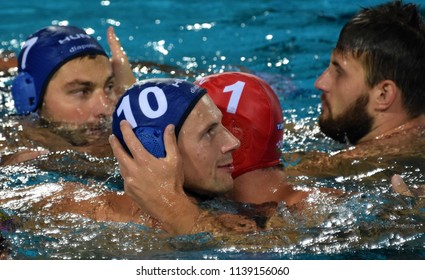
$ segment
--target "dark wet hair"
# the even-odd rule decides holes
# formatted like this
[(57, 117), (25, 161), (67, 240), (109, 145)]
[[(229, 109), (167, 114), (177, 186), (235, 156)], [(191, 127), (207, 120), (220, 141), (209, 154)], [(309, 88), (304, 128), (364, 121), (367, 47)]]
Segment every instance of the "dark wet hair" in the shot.
[(359, 59), (366, 72), (366, 82), (371, 88), (384, 80), (392, 80), (402, 92), (402, 98), (405, 109), (412, 118), (425, 113), (425, 24), (418, 10), (418, 6), (414, 4), (404, 4), (400, 1), (395, 1), (370, 8), (364, 8), (345, 25), (341, 31), (335, 50), (337, 53), (350, 54)]

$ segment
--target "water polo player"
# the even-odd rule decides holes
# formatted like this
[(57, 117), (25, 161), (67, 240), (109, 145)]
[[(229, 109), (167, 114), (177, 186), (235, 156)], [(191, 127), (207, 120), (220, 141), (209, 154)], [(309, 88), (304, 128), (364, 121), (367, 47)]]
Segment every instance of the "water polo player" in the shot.
[(269, 84), (257, 76), (239, 72), (226, 72), (207, 76), (196, 82), (201, 87), (206, 89), (209, 95), (223, 114), (222, 124), (241, 141), (241, 146), (233, 153), (234, 165), (234, 187), (230, 196), (233, 200), (258, 204), (272, 201), (277, 202), (283, 201), (288, 205), (296, 204), (308, 195), (308, 192), (296, 190), (287, 181), (283, 166), (280, 162), (282, 153), (284, 124), (282, 111), (278, 97)]
[[(124, 94), (117, 104), (113, 117), (113, 130), (115, 137), (111, 137), (111, 145), (120, 165), (121, 173), (124, 179), (126, 193), (132, 197), (145, 211), (163, 222), (166, 230), (174, 232), (188, 232), (198, 219), (200, 210), (186, 195), (183, 190), (195, 195), (215, 195), (228, 192), (233, 186), (232, 172), (233, 168), (232, 152), (239, 147), (239, 142), (221, 123), (222, 114), (204, 90), (193, 84), (182, 80), (170, 79), (151, 79), (137, 83)], [(177, 223), (175, 227), (166, 223)], [(174, 218), (177, 212), (180, 219)]]
[[(76, 146), (80, 146), (97, 141), (100, 137), (107, 138), (110, 132), (110, 122), (112, 113), (118, 98), (117, 89), (131, 85), (135, 80), (127, 59), (112, 28), (108, 28), (108, 40), (113, 56), (110, 61), (105, 51), (99, 43), (82, 29), (70, 26), (49, 26), (35, 32), (27, 39), (18, 56), (18, 74), (12, 84), (12, 94), (16, 111), (20, 115), (26, 115), (34, 112), (40, 119), (42, 127), (46, 127), (53, 133), (62, 137), (66, 142)], [(46, 145), (60, 142), (57, 137)]]

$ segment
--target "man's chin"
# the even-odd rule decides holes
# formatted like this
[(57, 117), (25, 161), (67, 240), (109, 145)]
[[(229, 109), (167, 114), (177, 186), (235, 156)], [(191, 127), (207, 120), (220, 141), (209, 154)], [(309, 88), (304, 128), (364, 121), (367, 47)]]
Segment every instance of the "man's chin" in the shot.
[(324, 134), (332, 139), (341, 143), (346, 143), (347, 139), (342, 129), (338, 126), (341, 124), (329, 117), (325, 117), (322, 113), (319, 118), (319, 122), (318, 122), (320, 129)]
[(69, 125), (65, 125), (61, 126), (57, 126), (51, 127), (51, 131), (59, 135), (63, 138), (68, 142), (74, 146), (83, 146), (92, 144), (97, 142), (103, 139), (108, 139), (108, 137), (111, 133), (110, 129), (97, 129), (99, 128), (93, 129), (87, 128), (87, 126)]
[(215, 192), (220, 195), (225, 194), (233, 190), (234, 185), (233, 184), (233, 178), (230, 178), (230, 180), (226, 180), (226, 181), (221, 183), (219, 188), (216, 189)]
[(97, 123), (81, 124), (77, 124), (62, 122), (54, 122), (50, 121), (42, 120), (42, 125), (47, 128), (52, 132), (62, 137), (66, 141), (75, 146), (83, 146), (92, 144), (98, 141), (103, 139), (107, 139), (111, 133), (111, 122), (105, 119)]
[(75, 146), (84, 146), (91, 145), (97, 143), (103, 139), (107, 138), (107, 136), (104, 137), (91, 135), (86, 135), (88, 136), (81, 136), (78, 140), (74, 139), (72, 139), (74, 147)]

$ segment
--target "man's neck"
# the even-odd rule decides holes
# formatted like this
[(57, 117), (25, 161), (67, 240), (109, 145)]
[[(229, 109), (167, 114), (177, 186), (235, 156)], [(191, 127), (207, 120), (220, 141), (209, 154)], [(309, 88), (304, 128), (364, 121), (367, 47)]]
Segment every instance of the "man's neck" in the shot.
[(410, 130), (410, 129), (420, 127), (425, 127), (425, 115), (420, 115), (420, 116), (413, 118), (395, 116), (391, 118), (387, 118), (379, 123), (380, 124), (375, 125), (371, 132), (361, 139), (357, 144), (364, 143), (369, 141), (376, 140), (391, 137), (391, 135)]

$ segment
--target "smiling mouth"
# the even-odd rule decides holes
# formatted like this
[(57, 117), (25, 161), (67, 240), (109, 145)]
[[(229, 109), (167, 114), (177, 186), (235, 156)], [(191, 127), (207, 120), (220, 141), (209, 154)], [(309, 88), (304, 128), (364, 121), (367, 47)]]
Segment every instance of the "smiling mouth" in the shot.
[(233, 163), (228, 163), (230, 164), (220, 165), (218, 167), (219, 169), (226, 170), (228, 172), (232, 173), (234, 171), (234, 167)]

